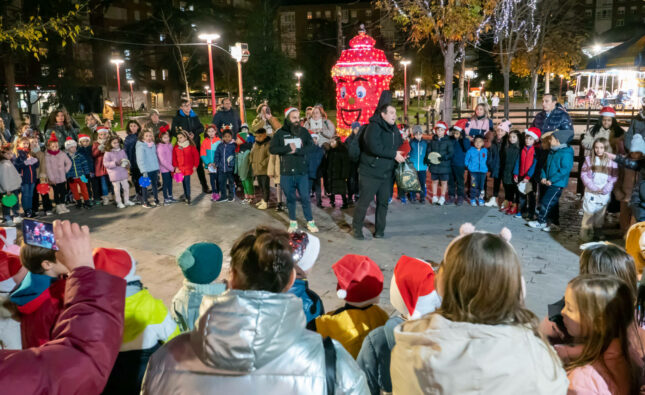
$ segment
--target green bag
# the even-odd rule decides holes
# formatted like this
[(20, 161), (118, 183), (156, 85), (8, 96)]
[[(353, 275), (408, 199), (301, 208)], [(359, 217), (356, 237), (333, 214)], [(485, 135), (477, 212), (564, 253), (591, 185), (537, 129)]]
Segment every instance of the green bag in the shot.
[(412, 163), (408, 158), (404, 163), (398, 163), (395, 171), (395, 175), (398, 189), (407, 192), (421, 192), (421, 187), (417, 173)]

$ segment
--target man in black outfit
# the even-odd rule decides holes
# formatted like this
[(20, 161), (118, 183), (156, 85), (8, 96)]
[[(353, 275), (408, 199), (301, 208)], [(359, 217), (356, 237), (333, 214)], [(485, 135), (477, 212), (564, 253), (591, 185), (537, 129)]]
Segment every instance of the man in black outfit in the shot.
[[(198, 152), (200, 152), (201, 136), (204, 132), (204, 128), (198, 116), (193, 111), (191, 108), (191, 101), (187, 99), (182, 99), (180, 108), (172, 121), (171, 132), (171, 137), (177, 137), (178, 127), (180, 127), (185, 131), (186, 131), (194, 142)], [(202, 161), (200, 156), (199, 164), (196, 170), (202, 189), (203, 193), (210, 194), (211, 192), (207, 184)]]
[(403, 142), (400, 134), (396, 126), (396, 109), (391, 104), (391, 92), (383, 91), (379, 100), (379, 104), (366, 129), (360, 142), (361, 150), (359, 165), (359, 190), (360, 196), (354, 213), (353, 222), (354, 237), (360, 240), (364, 239), (362, 229), (367, 210), (376, 195), (375, 231), (374, 238), (383, 238), (389, 199), (392, 188), (393, 173), (396, 162), (403, 163), (405, 159), (398, 149)]

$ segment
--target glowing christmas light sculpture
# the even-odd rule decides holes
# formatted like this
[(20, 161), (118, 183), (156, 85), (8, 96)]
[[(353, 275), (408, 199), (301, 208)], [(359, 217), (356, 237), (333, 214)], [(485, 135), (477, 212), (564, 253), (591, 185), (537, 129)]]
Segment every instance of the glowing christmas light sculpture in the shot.
[(375, 40), (367, 34), (362, 26), (358, 35), (351, 39), (349, 43), (350, 49), (344, 50), (339, 59), (332, 69), (331, 74), (336, 84), (337, 106), (337, 133), (341, 136), (347, 136), (351, 131), (351, 124), (356, 121), (362, 125), (368, 123), (376, 108), (381, 92), (388, 89), (393, 75), (393, 67), (388, 61), (383, 51), (374, 48)]

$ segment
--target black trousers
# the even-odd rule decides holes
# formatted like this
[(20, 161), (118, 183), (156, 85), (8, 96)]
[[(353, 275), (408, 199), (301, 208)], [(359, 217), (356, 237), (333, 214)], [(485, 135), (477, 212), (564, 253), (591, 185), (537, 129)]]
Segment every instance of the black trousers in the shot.
[(375, 229), (376, 234), (383, 235), (386, 225), (386, 219), (388, 207), (388, 202), (393, 186), (391, 177), (387, 177), (383, 179), (361, 176), (359, 180), (359, 192), (360, 196), (354, 212), (353, 223), (353, 228), (355, 233), (361, 233), (367, 210), (371, 202), (376, 198)]
[(41, 199), (43, 204), (43, 211), (52, 211), (52, 203), (49, 194), (42, 195), (36, 191), (34, 191), (32, 202), (32, 211), (37, 212), (39, 208), (39, 203)]
[(504, 189), (504, 196), (505, 194), (504, 200), (506, 200), (510, 202), (511, 203), (518, 203), (519, 201), (519, 194), (518, 190), (517, 185), (513, 183), (509, 184), (503, 183)]
[[(208, 186), (205, 174), (203, 163), (201, 157), (200, 157), (198, 166), (197, 166), (196, 170), (200, 184), (201, 184), (203, 190), (207, 190)], [(196, 136), (195, 143), (197, 151), (197, 152), (201, 152), (200, 149), (200, 140), (199, 136)]]
[(256, 175), (257, 179), (262, 195), (262, 199), (267, 203), (269, 203), (270, 195), (270, 183), (269, 176), (267, 175)]
[(66, 182), (62, 182), (64, 183), (53, 184), (54, 196), (54, 200), (57, 205), (66, 203), (65, 202), (66, 184)]
[(449, 196), (465, 197), (464, 190), (464, 185), (465, 183), (464, 178), (465, 166), (451, 166), (451, 173), (449, 179), (448, 188), (448, 192)]
[(358, 164), (350, 164), (350, 175), (348, 179), (348, 192), (350, 200), (354, 200), (355, 195), (359, 194), (359, 185)]

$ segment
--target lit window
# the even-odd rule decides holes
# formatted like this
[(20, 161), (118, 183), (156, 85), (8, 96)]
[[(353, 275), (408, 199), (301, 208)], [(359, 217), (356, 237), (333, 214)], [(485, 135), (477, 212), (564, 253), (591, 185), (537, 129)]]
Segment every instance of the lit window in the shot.
[(194, 7), (192, 4), (188, 6), (188, 10), (190, 11), (194, 11)]
[(325, 18), (330, 19), (331, 19), (331, 15), (332, 15), (330, 10), (325, 10)]
[(203, 72), (201, 76), (202, 81), (204, 81), (204, 82), (208, 80), (208, 78), (207, 73)]
[(130, 50), (127, 50), (127, 49), (123, 51), (124, 56), (125, 60), (130, 60), (130, 54), (131, 54)]
[(309, 19), (309, 20), (313, 18), (313, 15), (311, 11), (308, 11), (307, 14), (307, 19)]
[(624, 19), (617, 19), (616, 21), (616, 25), (617, 27), (621, 27), (625, 25)]
[(315, 14), (316, 18), (318, 18), (318, 19), (322, 17), (322, 15), (321, 11), (316, 11)]
[(372, 13), (372, 10), (371, 9), (367, 9), (366, 11), (365, 9), (365, 13), (366, 17), (371, 17)]
[(135, 21), (139, 21), (140, 19), (140, 12), (139, 10), (135, 10), (134, 13), (134, 19)]
[(155, 69), (151, 69), (150, 72), (150, 79), (152, 80), (156, 80), (156, 71)]
[(168, 79), (168, 70), (166, 69), (162, 69), (162, 80), (164, 80), (164, 81)]
[(57, 72), (58, 78), (63, 78), (65, 71), (65, 69), (63, 68), (59, 68)]
[(165, 39), (165, 36), (162, 32), (159, 36), (160, 43), (161, 41), (162, 43)]
[(358, 16), (357, 10), (351, 10), (350, 13), (350, 15), (352, 19), (356, 19)]
[(41, 68), (41, 74), (43, 77), (47, 77), (49, 74), (50, 69), (48, 65), (42, 65)]
[(185, 11), (186, 6), (186, 2), (181, 1), (180, 3), (179, 1), (179, 7), (180, 11)]
[(618, 7), (617, 10), (617, 16), (619, 16), (620, 17), (625, 15), (625, 7)]
[(132, 76), (132, 69), (128, 68), (126, 68), (125, 71), (126, 80), (130, 80), (133, 79)]

